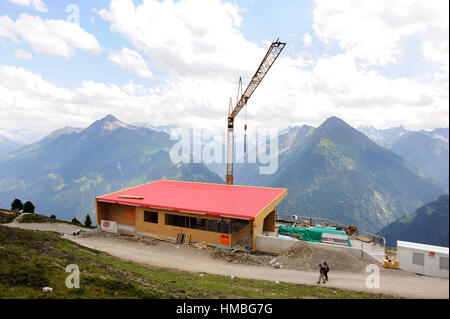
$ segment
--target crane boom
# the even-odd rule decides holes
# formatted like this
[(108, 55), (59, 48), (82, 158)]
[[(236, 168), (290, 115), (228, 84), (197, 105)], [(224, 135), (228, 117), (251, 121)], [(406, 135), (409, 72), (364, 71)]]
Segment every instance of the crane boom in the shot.
[(246, 104), (251, 96), (263, 79), (287, 43), (280, 43), (278, 39), (272, 43), (260, 65), (255, 74), (252, 78), (249, 84), (234, 108), (232, 108), (232, 103), (230, 98), (228, 117), (227, 146), (227, 167), (226, 184), (233, 185), (233, 172), (234, 150), (234, 119)]

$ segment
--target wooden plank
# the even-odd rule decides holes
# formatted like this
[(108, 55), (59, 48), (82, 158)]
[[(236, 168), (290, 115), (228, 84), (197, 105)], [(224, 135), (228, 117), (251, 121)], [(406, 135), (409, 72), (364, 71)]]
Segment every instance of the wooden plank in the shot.
[(146, 234), (142, 236), (147, 237), (157, 240), (165, 241), (173, 243), (176, 242), (172, 239), (167, 238), (155, 235), (147, 234)]
[(183, 233), (179, 233), (177, 236), (176, 243), (178, 244), (182, 244), (185, 236)]
[(185, 245), (189, 245), (191, 236), (190, 234), (186, 234), (184, 237), (184, 241), (183, 242)]
[(118, 198), (122, 198), (135, 199), (144, 199), (144, 197), (143, 196), (127, 195), (117, 195)]

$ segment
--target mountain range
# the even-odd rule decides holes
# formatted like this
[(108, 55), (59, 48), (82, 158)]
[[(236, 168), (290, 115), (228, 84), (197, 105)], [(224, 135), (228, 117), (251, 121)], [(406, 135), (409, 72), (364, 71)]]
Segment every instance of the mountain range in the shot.
[(70, 219), (75, 216), (84, 221), (85, 214), (94, 214), (94, 200), (97, 196), (128, 187), (160, 179), (188, 180), (202, 182), (221, 183), (222, 179), (201, 164), (173, 164), (169, 155), (169, 151), (174, 142), (167, 133), (155, 131), (147, 128), (130, 125), (120, 121), (111, 114), (93, 123), (85, 129), (67, 128), (53, 132), (39, 142), (28, 145), (5, 156), (0, 160), (0, 202), (7, 207), (14, 198), (32, 201), (39, 212), (50, 215), (54, 214), (61, 219)]
[(425, 205), (417, 209), (416, 212), (402, 217), (380, 230), (378, 234), (386, 238), (386, 247), (396, 247), (396, 241), (398, 240), (414, 242), (433, 245), (449, 247), (449, 195), (442, 195), (439, 199)]
[(401, 126), (389, 129), (379, 130), (369, 126), (358, 129), (378, 144), (389, 149), (399, 155), (420, 171), (426, 174), (438, 182), (442, 189), (448, 193), (449, 189), (449, 128), (438, 128), (431, 131), (413, 131), (407, 130)]
[(372, 126), (362, 126), (356, 129), (362, 132), (372, 140), (378, 144), (386, 148), (390, 149), (396, 142), (405, 137), (413, 133), (421, 133), (426, 135), (434, 139), (439, 139), (449, 144), (449, 128), (437, 128), (430, 131), (422, 130), (418, 131), (414, 131), (406, 129), (401, 125), (400, 126), (387, 129), (377, 129)]
[(30, 129), (18, 128), (20, 129), (16, 129), (7, 131), (0, 128), (0, 155), (9, 153), (22, 147), (28, 144), (35, 142), (39, 140), (43, 137), (43, 133), (36, 132)]
[(336, 117), (331, 117), (316, 129), (306, 126), (291, 129), (289, 138), (283, 135), (279, 137), (279, 148), (278, 169), (274, 175), (264, 175), (259, 173), (260, 163), (252, 164), (237, 164), (235, 171), (235, 184), (256, 185), (288, 188), (288, 196), (278, 207), (278, 212), (306, 216), (326, 217), (347, 224), (355, 224), (368, 231), (375, 232), (396, 219), (413, 211), (425, 203), (430, 201), (445, 193), (435, 181), (419, 171), (395, 153), (375, 143), (363, 134)]
[(2, 134), (1, 136), (0, 134), (0, 155), (6, 154), (21, 147), (25, 145), (25, 144), (16, 140), (13, 140), (10, 136), (6, 134)]
[[(274, 174), (266, 175), (260, 174), (260, 163), (248, 164), (235, 164), (235, 184), (289, 188), (289, 194), (278, 208), (278, 213), (326, 217), (343, 223), (359, 225), (363, 229), (374, 232), (445, 193), (443, 187), (421, 171), (412, 163), (374, 142), (365, 135), (338, 118), (332, 117), (316, 128), (307, 125), (287, 128), (278, 138), (278, 168)], [(94, 214), (94, 198), (99, 195), (162, 178), (217, 183), (223, 183), (225, 163), (200, 164), (173, 164), (168, 153), (175, 141), (171, 141), (169, 133), (175, 126), (153, 126), (143, 123), (127, 124), (109, 115), (85, 128), (66, 127), (51, 133), (38, 142), (23, 147), (4, 156), (0, 161), (0, 201), (4, 207), (15, 198), (32, 201), (40, 213), (55, 214), (61, 219), (84, 218), (86, 213)], [(399, 152), (403, 152), (399, 137), (391, 147)]]

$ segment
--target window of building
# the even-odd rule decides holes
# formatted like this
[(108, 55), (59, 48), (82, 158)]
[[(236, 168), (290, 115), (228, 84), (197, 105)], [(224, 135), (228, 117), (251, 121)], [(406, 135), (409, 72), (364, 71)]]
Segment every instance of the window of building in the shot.
[(154, 223), (158, 223), (158, 212), (156, 212), (144, 211), (144, 222)]
[(231, 234), (238, 231), (249, 223), (248, 221), (240, 220), (234, 220), (230, 219), (226, 221), (224, 220), (212, 220), (203, 218), (182, 216), (178, 215), (170, 214), (165, 214), (165, 224), (167, 225), (188, 228), (206, 231), (213, 232), (217, 232), (225, 234)]
[(206, 230), (206, 219), (202, 218), (189, 217), (189, 222), (188, 227), (191, 228), (201, 230)]
[(439, 269), (444, 270), (449, 270), (449, 258), (447, 257), (440, 257), (439, 264)]
[(184, 216), (169, 214), (165, 214), (166, 218), (165, 223), (167, 225), (181, 227), (188, 228), (188, 217)]
[(412, 263), (415, 265), (425, 266), (424, 265), (424, 255), (423, 253), (419, 253), (413, 252), (413, 259)]

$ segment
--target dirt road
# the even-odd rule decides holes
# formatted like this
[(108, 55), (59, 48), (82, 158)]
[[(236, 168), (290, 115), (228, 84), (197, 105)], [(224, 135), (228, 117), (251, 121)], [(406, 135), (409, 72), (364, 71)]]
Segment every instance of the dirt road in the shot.
[(90, 230), (89, 229), (78, 226), (62, 223), (20, 223), (19, 220), (27, 213), (23, 213), (16, 218), (13, 222), (8, 224), (4, 224), (4, 226), (15, 227), (15, 228), (35, 230), (46, 231), (51, 231), (59, 233), (68, 234), (72, 234), (76, 231), (81, 229), (86, 231)]
[[(4, 225), (6, 226), (69, 234), (64, 237), (84, 246), (106, 252), (114, 256), (127, 260), (153, 266), (176, 269), (190, 272), (207, 273), (252, 279), (277, 281), (298, 284), (315, 285), (318, 278), (318, 272), (304, 271), (285, 269), (274, 269), (270, 267), (238, 264), (230, 263), (212, 258), (210, 250), (200, 250), (192, 247), (164, 242), (154, 242), (146, 240), (130, 240), (118, 237), (103, 236), (81, 237), (69, 235), (81, 228), (67, 224), (51, 223), (36, 223), (24, 224), (18, 223), (17, 219), (12, 223)], [(411, 298), (449, 298), (449, 280), (445, 278), (437, 278), (417, 275), (406, 271), (380, 268), (380, 288), (374, 288), (370, 289), (365, 286), (368, 273), (360, 272), (329, 272), (330, 281), (325, 285), (332, 287), (390, 294)]]
[[(140, 263), (159, 267), (170, 268), (192, 272), (201, 272), (229, 276), (233, 275), (237, 277), (262, 280), (269, 280), (299, 284), (315, 285), (318, 278), (318, 272), (314, 272), (285, 269), (274, 269), (262, 266), (253, 266), (229, 263), (213, 259), (209, 250), (200, 250), (190, 247), (163, 242), (149, 244), (141, 241), (129, 241), (118, 238), (79, 237), (67, 236), (67, 238), (81, 245), (103, 251), (120, 258)], [(330, 281), (325, 285), (333, 287), (391, 294), (411, 298), (449, 298), (449, 279), (422, 276), (403, 271), (380, 269), (380, 289), (366, 288), (366, 279), (369, 273), (330, 272)]]

